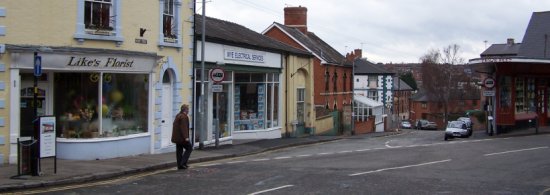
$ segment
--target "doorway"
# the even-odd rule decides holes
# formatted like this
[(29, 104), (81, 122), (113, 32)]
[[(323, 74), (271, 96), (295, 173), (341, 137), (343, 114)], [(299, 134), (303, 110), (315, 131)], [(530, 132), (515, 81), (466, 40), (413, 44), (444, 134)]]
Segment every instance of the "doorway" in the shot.
[(166, 147), (172, 145), (171, 140), (172, 127), (172, 123), (173, 119), (172, 120), (173, 112), (172, 110), (173, 106), (173, 89), (172, 80), (168, 70), (163, 74), (162, 95), (162, 102), (161, 109), (162, 107), (161, 130), (161, 147)]

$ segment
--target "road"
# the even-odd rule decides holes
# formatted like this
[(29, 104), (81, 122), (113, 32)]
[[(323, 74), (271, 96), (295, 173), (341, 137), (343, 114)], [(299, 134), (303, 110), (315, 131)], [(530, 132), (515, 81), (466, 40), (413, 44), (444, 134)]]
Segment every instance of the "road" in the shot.
[(358, 136), (326, 143), (283, 149), (262, 154), (191, 165), (190, 169), (182, 171), (170, 169), (136, 175), (118, 179), (80, 185), (33, 190), (26, 193), (79, 194), (536, 194), (550, 194), (550, 135), (539, 135), (505, 138), (494, 138), (475, 135), (471, 138), (443, 141), (443, 131), (412, 131), (401, 135), (377, 138), (365, 138)]

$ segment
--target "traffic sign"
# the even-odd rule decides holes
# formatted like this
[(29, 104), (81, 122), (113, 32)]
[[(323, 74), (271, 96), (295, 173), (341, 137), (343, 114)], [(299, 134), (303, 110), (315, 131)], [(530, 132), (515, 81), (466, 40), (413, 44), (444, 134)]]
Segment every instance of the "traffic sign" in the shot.
[(483, 84), (486, 88), (491, 89), (495, 86), (495, 80), (493, 78), (490, 77), (486, 78), (483, 82)]
[(38, 77), (42, 75), (41, 64), (41, 56), (35, 56), (34, 61), (34, 76), (37, 76)]
[(224, 71), (222, 68), (215, 68), (210, 71), (210, 76), (211, 80), (215, 83), (218, 83), (223, 81), (225, 76)]
[(487, 91), (483, 91), (483, 96), (492, 96), (490, 97), (495, 96), (495, 91), (493, 90), (485, 90)]
[(212, 85), (212, 92), (223, 92), (223, 85)]

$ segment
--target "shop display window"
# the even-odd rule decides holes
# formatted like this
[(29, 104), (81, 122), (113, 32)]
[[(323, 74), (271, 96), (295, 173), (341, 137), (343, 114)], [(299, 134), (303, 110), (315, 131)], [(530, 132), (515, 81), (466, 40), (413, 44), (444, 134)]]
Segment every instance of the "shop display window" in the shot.
[(241, 130), (256, 130), (274, 127), (278, 127), (278, 96), (279, 92), (278, 81), (278, 74), (248, 73), (239, 73), (234, 75), (236, 82), (234, 90), (234, 119), (235, 117), (234, 129), (238, 131)]
[(511, 111), (510, 106), (511, 108), (511, 77), (507, 76), (502, 76), (504, 77), (500, 77), (499, 84), (499, 92), (500, 108), (502, 112), (506, 112), (507, 113)]
[(67, 138), (81, 138), (114, 137), (147, 132), (148, 100), (148, 94), (149, 87), (147, 74), (124, 74), (102, 73), (56, 73), (54, 76), (54, 113), (58, 118), (60, 125), (57, 126), (58, 137)]
[(525, 111), (525, 87), (524, 78), (522, 77), (517, 77), (515, 80), (515, 112), (517, 113), (521, 113)]

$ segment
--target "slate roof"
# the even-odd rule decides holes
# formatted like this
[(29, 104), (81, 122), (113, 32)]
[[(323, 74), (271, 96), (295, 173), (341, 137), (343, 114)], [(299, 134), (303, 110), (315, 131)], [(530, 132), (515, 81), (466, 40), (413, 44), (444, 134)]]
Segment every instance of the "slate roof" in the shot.
[(496, 56), (516, 56), (521, 46), (521, 43), (516, 43), (514, 44), (493, 44), (482, 53), (480, 55), (481, 57)]
[[(254, 49), (271, 51), (274, 52), (288, 52), (299, 55), (305, 55), (312, 56), (310, 52), (287, 45), (279, 41), (251, 30), (241, 25), (235, 23), (214, 18), (206, 16), (205, 37), (207, 41), (213, 42), (217, 42), (225, 44)], [(195, 32), (199, 41), (202, 34), (202, 15), (195, 14)]]
[(549, 43), (550, 35), (550, 10), (545, 12), (534, 12), (529, 23), (525, 34), (522, 43), (518, 56), (530, 58), (550, 58), (550, 41)]
[[(394, 77), (393, 80), (394, 81), (393, 84), (393, 90), (406, 91), (413, 91), (412, 87), (409, 86), (406, 82), (402, 80), (397, 77)], [(397, 80), (398, 78), (399, 80), (399, 81)]]
[(383, 75), (396, 74), (386, 69), (381, 65), (375, 64), (370, 62), (365, 59), (364, 59), (359, 58), (354, 60), (355, 67), (354, 74), (357, 75), (365, 75), (372, 74)]
[(325, 62), (330, 64), (343, 65), (347, 65), (351, 66), (351, 64), (345, 62), (345, 57), (332, 47), (312, 32), (308, 32), (305, 34), (298, 30), (297, 28), (285, 26), (285, 25), (275, 22), (274, 21), (274, 25), (286, 32), (292, 37), (302, 44), (313, 53), (317, 56), (323, 59), (320, 59)]

